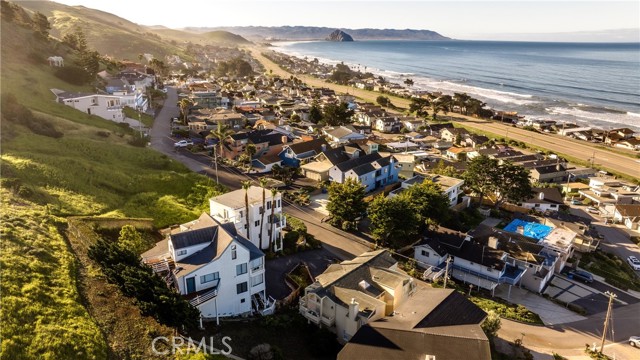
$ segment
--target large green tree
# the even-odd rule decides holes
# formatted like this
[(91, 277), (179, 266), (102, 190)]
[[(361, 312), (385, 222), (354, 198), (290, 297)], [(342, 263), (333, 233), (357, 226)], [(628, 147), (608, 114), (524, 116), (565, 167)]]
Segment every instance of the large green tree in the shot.
[(412, 98), (411, 101), (409, 108), (409, 112), (411, 113), (415, 113), (417, 117), (422, 117), (426, 118), (428, 116), (429, 100), (425, 98)]
[(329, 104), (325, 105), (324, 110), (323, 119), (326, 125), (333, 126), (337, 126), (350, 124), (352, 122), (352, 118), (354, 111), (348, 108), (348, 104), (343, 102), (339, 104)]
[(427, 225), (436, 225), (447, 220), (449, 213), (449, 200), (447, 196), (443, 194), (441, 187), (437, 184), (430, 180), (425, 180), (423, 183), (414, 185), (405, 191), (400, 193), (399, 197), (404, 198), (411, 204), (411, 207), (416, 213), (419, 218), (420, 231), (423, 231)]
[(463, 175), (466, 187), (479, 195), (479, 206), (481, 206), (484, 196), (495, 191), (497, 182), (499, 181), (497, 171), (499, 163), (496, 159), (490, 158), (482, 154), (481, 156), (475, 157), (470, 161), (468, 162), (468, 166)]
[(309, 111), (309, 121), (315, 124), (317, 124), (322, 121), (323, 117), (322, 109), (320, 107), (317, 102), (318, 101), (314, 101)]
[(382, 195), (375, 198), (371, 203), (368, 210), (368, 214), (371, 225), (370, 230), (373, 237), (379, 242), (386, 243), (396, 248), (406, 245), (416, 238), (418, 233), (420, 222), (420, 218), (415, 210), (411, 201), (408, 197), (398, 196), (391, 198), (387, 198)]
[(532, 189), (528, 170), (521, 166), (509, 162), (505, 162), (499, 166), (496, 176), (497, 178), (495, 207), (497, 208), (506, 201), (513, 203), (517, 203), (529, 199), (532, 195)]
[(349, 178), (343, 183), (332, 182), (328, 189), (328, 200), (327, 209), (332, 216), (331, 224), (335, 226), (339, 226), (344, 229), (355, 229), (356, 218), (361, 217), (368, 207), (364, 201), (365, 193), (365, 187), (354, 179)]

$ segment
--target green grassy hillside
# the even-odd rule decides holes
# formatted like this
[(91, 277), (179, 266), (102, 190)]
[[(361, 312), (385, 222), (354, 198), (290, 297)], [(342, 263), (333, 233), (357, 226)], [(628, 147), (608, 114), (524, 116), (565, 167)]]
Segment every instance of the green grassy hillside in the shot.
[(52, 26), (51, 34), (59, 38), (80, 28), (84, 32), (90, 46), (102, 54), (114, 56), (118, 58), (134, 60), (142, 53), (149, 53), (161, 59), (166, 55), (176, 54), (188, 59), (179, 45), (189, 42), (203, 44), (218, 44), (233, 45), (248, 44), (247, 40), (240, 36), (226, 31), (214, 31), (203, 34), (197, 34), (185, 31), (139, 25), (109, 13), (80, 6), (68, 6), (48, 1), (25, 1), (16, 3), (32, 11), (39, 11), (47, 16)]
[(47, 16), (52, 26), (51, 35), (61, 39), (65, 34), (73, 32), (77, 29), (81, 29), (86, 36), (89, 46), (95, 49), (102, 54), (124, 59), (137, 60), (138, 55), (142, 53), (149, 53), (161, 59), (166, 55), (177, 54), (184, 57), (182, 50), (175, 44), (164, 40), (144, 27), (109, 13), (80, 6), (68, 6), (49, 1), (25, 1), (16, 3), (29, 10), (41, 12)]
[(206, 207), (206, 198), (216, 190), (208, 179), (191, 172), (183, 166), (152, 150), (129, 145), (135, 132), (109, 121), (83, 113), (55, 102), (50, 87), (73, 91), (95, 91), (89, 87), (70, 85), (53, 75), (56, 69), (48, 66), (45, 59), (51, 55), (63, 55), (67, 64), (73, 64), (73, 54), (62, 44), (35, 36), (33, 30), (8, 21), (3, 17), (1, 32), (2, 52), (1, 91), (3, 100), (1, 126), (2, 153), (0, 157), (1, 189), (0, 229), (2, 258), (0, 264), (2, 306), (0, 336), (2, 340), (0, 359), (106, 359), (110, 352), (103, 331), (86, 311), (76, 278), (79, 266), (64, 237), (67, 215), (94, 215), (150, 217), (157, 228), (193, 219)]

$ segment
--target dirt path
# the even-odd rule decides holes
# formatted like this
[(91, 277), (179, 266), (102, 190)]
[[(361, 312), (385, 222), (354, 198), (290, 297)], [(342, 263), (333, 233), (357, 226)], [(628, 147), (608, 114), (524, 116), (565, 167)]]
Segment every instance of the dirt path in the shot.
[[(640, 178), (640, 159), (598, 148), (592, 144), (556, 135), (542, 134), (517, 128), (507, 125), (455, 114), (455, 118), (459, 118), (459, 123), (467, 127), (536, 146), (589, 163), (593, 160), (595, 166), (636, 178)], [(351, 94), (367, 102), (376, 103), (376, 99), (381, 93), (359, 89), (353, 87), (329, 83), (307, 75), (294, 75), (309, 85), (316, 87), (326, 87), (338, 92)], [(282, 77), (290, 77), (292, 74), (282, 69), (276, 64), (260, 54), (267, 49), (254, 47), (249, 49), (254, 57), (265, 66), (266, 70)], [(395, 106), (409, 108), (409, 100), (385, 94)]]

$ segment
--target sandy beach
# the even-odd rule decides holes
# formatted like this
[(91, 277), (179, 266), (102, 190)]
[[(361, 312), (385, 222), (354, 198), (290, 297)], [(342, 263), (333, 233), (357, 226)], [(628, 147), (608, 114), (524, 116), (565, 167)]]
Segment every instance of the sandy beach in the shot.
[[(594, 166), (613, 172), (640, 179), (640, 159), (634, 158), (633, 154), (625, 155), (607, 150), (592, 144), (556, 135), (542, 134), (521, 129), (504, 124), (492, 122), (458, 114), (452, 114), (459, 119), (459, 123), (471, 129), (476, 129), (488, 133), (526, 143), (535, 146), (588, 163), (594, 159)], [(337, 92), (350, 94), (368, 102), (375, 103), (379, 93), (331, 83), (306, 75), (294, 75), (309, 85), (316, 87), (325, 87), (330, 88)], [(249, 49), (254, 57), (265, 66), (266, 70), (282, 77), (290, 77), (292, 74), (282, 69), (272, 61), (262, 56), (261, 52), (269, 50), (263, 47), (251, 47)], [(410, 100), (386, 94), (394, 105), (401, 107), (409, 108)]]

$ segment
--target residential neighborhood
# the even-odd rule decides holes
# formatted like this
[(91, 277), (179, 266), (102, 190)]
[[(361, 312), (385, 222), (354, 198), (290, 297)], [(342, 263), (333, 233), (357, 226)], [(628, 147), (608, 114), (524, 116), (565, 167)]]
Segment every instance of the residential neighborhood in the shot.
[[(318, 40), (314, 34), (329, 28), (286, 26), (286, 31), (264, 26), (222, 26), (227, 17), (246, 17), (264, 4), (178, 6), (172, 15), (190, 23), (185, 27), (139, 24), (101, 10), (48, 2), (3, 2), (2, 187), (3, 294), (2, 359), (249, 359), (418, 359), (422, 360), (559, 359), (640, 359), (640, 128), (626, 118), (638, 113), (607, 108), (607, 96), (631, 95), (595, 76), (603, 107), (573, 102), (546, 89), (524, 92), (514, 70), (544, 74), (545, 66), (571, 77), (590, 66), (598, 68), (600, 52), (614, 52), (606, 63), (612, 74), (628, 54), (596, 42), (565, 57), (567, 43), (490, 42), (497, 49), (490, 61), (479, 61), (488, 51), (484, 41), (462, 41), (425, 30), (335, 29)], [(399, 48), (382, 59), (399, 67), (373, 68), (374, 62), (329, 60), (303, 49), (308, 46), (353, 51), (354, 58), (392, 44)], [(527, 48), (540, 46), (518, 55), (518, 65), (503, 66), (506, 73), (481, 82), (455, 67), (493, 68), (511, 55), (509, 46)], [(417, 68), (402, 68), (403, 57), (426, 50), (430, 51)], [(365, 8), (354, 14), (343, 4), (350, 18), (378, 21)], [(455, 70), (432, 79), (424, 74), (447, 65)], [(163, 7), (153, 5), (143, 15), (154, 17)], [(529, 69), (541, 56), (552, 64)], [(368, 33), (385, 32), (383, 38), (370, 41)], [(197, 23), (200, 14), (207, 14), (211, 24)], [(267, 4), (287, 17), (282, 5)], [(506, 24), (488, 16), (482, 21)], [(255, 18), (273, 18), (267, 11)], [(430, 57), (443, 56), (442, 65)]]

